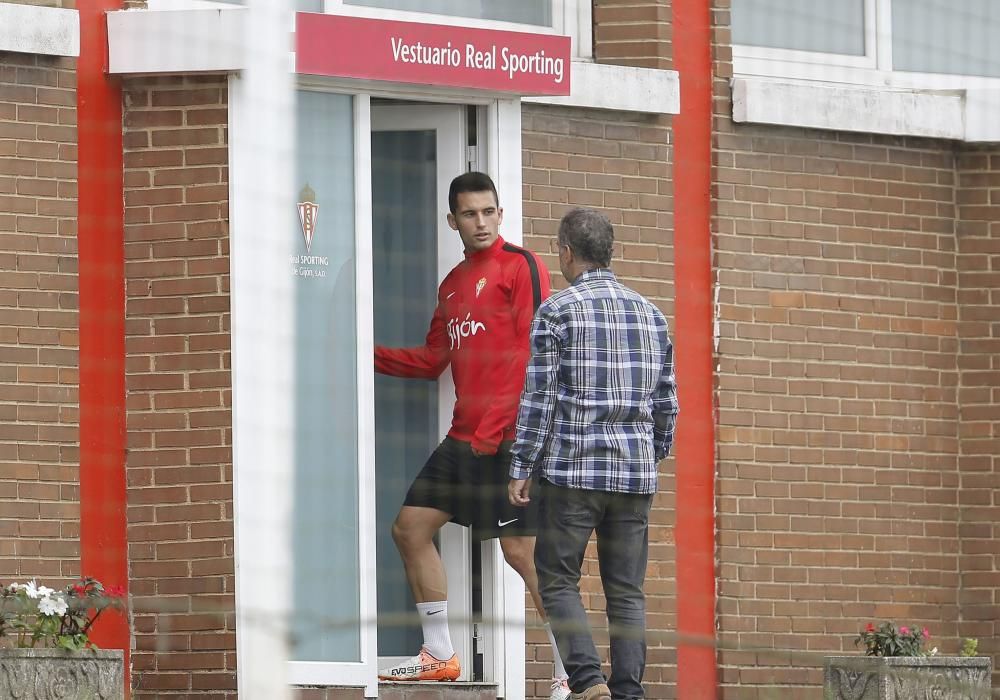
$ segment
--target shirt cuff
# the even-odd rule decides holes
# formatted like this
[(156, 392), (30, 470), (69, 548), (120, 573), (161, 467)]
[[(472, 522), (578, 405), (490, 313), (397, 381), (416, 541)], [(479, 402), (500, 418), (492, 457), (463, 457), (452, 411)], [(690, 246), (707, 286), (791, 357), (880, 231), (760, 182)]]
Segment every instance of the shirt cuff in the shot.
[(524, 463), (516, 456), (514, 456), (511, 461), (510, 474), (511, 479), (519, 480), (520, 479), (529, 479), (532, 477), (534, 470), (531, 466)]

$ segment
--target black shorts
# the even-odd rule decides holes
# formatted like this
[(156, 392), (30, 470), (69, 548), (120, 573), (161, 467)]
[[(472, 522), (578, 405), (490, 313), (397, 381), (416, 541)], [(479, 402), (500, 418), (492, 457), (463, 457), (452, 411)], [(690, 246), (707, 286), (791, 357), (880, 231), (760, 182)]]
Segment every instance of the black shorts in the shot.
[(497, 537), (518, 536), (535, 536), (537, 529), (537, 494), (533, 492), (531, 502), (525, 507), (514, 506), (509, 502), (508, 490), (512, 443), (508, 441), (501, 444), (496, 454), (477, 457), (473, 454), (470, 443), (446, 437), (430, 456), (410, 487), (403, 505), (433, 508), (452, 515), (451, 521), (471, 528), (473, 540), (479, 541)]

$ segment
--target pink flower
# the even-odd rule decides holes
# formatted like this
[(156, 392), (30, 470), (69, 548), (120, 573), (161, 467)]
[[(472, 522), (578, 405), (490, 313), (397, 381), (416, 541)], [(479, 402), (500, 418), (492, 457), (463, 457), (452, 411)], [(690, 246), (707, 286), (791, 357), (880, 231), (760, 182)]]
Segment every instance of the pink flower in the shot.
[(906, 635), (910, 633), (909, 627), (905, 626), (900, 626), (899, 630), (901, 634)]
[(870, 622), (866, 625), (865, 630), (867, 632), (873, 632), (875, 628), (874, 627), (873, 623)]
[(930, 636), (929, 630), (926, 627), (922, 629), (922, 634), (925, 639), (928, 639)]

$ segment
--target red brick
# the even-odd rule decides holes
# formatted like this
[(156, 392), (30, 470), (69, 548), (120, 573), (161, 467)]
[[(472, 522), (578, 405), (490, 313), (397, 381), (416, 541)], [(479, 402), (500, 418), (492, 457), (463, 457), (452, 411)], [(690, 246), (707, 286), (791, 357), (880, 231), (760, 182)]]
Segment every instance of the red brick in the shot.
[[(718, 397), (721, 409), (719, 430), (719, 513), (741, 512), (746, 518), (720, 517), (720, 539), (776, 533), (747, 547), (720, 549), (720, 609), (774, 604), (774, 598), (789, 595), (779, 584), (796, 580), (822, 585), (799, 585), (793, 595), (808, 606), (795, 614), (795, 639), (787, 638), (785, 624), (756, 614), (756, 636), (741, 635), (737, 644), (853, 651), (846, 642), (865, 618), (877, 618), (874, 608), (843, 620), (849, 601), (872, 599), (872, 580), (910, 588), (887, 617), (919, 619), (938, 629), (947, 629), (956, 612), (919, 604), (940, 598), (954, 602), (956, 588), (942, 590), (944, 578), (959, 582), (954, 560), (929, 560), (923, 552), (961, 549), (952, 514), (936, 505), (955, 503), (961, 490), (960, 414), (955, 393), (933, 399), (937, 412), (924, 411), (928, 398), (957, 383), (962, 362), (974, 373), (975, 359), (965, 359), (957, 342), (944, 351), (936, 339), (962, 337), (960, 318), (971, 311), (956, 303), (956, 258), (921, 256), (918, 248), (937, 249), (938, 239), (905, 241), (910, 231), (935, 230), (949, 246), (967, 208), (971, 221), (996, 219), (981, 192), (942, 189), (937, 184), (962, 179), (945, 144), (810, 132), (807, 140), (793, 130), (748, 128), (728, 122), (728, 104), (720, 99), (717, 163), (728, 166), (717, 189), (716, 222), (719, 250), (740, 252), (719, 257), (722, 330)], [(723, 697), (762, 693), (795, 684), (790, 673), (782, 671), (769, 678), (754, 673), (756, 662), (723, 652)], [(899, 514), (921, 513), (920, 539), (889, 538), (897, 532), (878, 505), (892, 499)], [(871, 549), (877, 541), (856, 532), (878, 534), (880, 543), (914, 556), (837, 561), (838, 550)], [(775, 471), (790, 460), (808, 467), (808, 487), (826, 484), (826, 490), (784, 497), (783, 488), (799, 475)], [(802, 569), (756, 567), (751, 574), (761, 580), (752, 587), (741, 586), (739, 563), (783, 563), (790, 554)], [(746, 382), (748, 369), (726, 357), (751, 340), (757, 361), (753, 381)], [(721, 635), (738, 632), (746, 617), (721, 616)], [(839, 486), (845, 482), (890, 484), (880, 493)], [(808, 222), (804, 230), (779, 227), (783, 207), (794, 222)], [(923, 476), (954, 475), (947, 486)], [(821, 251), (803, 248), (804, 239), (821, 243)], [(987, 501), (984, 494), (969, 493), (970, 502)], [(729, 96), (720, 71), (719, 96)], [(939, 470), (927, 475), (925, 465), (933, 460)], [(973, 287), (990, 283), (983, 279), (966, 279)], [(795, 393), (809, 395), (804, 410)], [(920, 575), (908, 569), (919, 559)], [(854, 329), (879, 330), (875, 337)], [(780, 519), (767, 511), (793, 515)]]
[[(130, 334), (126, 350), (141, 361), (129, 370), (129, 434), (146, 436), (147, 449), (129, 451), (128, 471), (136, 476), (135, 500), (154, 506), (157, 525), (145, 524), (152, 514), (137, 510), (129, 528), (135, 539), (157, 544), (147, 555), (157, 559), (133, 567), (134, 583), (186, 600), (231, 590), (222, 576), (232, 577), (232, 529), (231, 516), (232, 486), (218, 482), (232, 472), (221, 468), (233, 459), (228, 443), (231, 424), (221, 391), (230, 389), (228, 366), (219, 350), (228, 349), (228, 296), (228, 247), (217, 242), (227, 231), (227, 150), (223, 139), (227, 123), (225, 80), (219, 77), (140, 79), (129, 81), (132, 110), (126, 110), (126, 129), (148, 135), (148, 149), (126, 152), (126, 206), (141, 224), (128, 226), (127, 266)], [(234, 675), (224, 670), (236, 644), (232, 633), (216, 635), (204, 652), (185, 654), (185, 641), (173, 651), (157, 646), (154, 633), (137, 627), (137, 636), (155, 660), (156, 675), (179, 679), (178, 686), (208, 694), (234, 690)], [(223, 616), (171, 615), (156, 627), (180, 632), (220, 630), (226, 625)], [(213, 536), (193, 528), (192, 520), (214, 527), (223, 522), (222, 529)], [(232, 614), (232, 595), (210, 603)], [(219, 375), (209, 386), (197, 378)], [(154, 488), (148, 468), (156, 467)]]

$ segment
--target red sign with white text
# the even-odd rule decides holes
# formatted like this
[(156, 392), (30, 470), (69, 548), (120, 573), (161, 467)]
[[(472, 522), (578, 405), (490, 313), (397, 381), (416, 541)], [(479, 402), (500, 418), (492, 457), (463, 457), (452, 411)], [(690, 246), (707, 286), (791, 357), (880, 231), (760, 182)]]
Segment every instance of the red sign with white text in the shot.
[(472, 88), (528, 95), (570, 95), (570, 38), (566, 36), (525, 33), (312, 13), (296, 13), (296, 73), (430, 85)]

